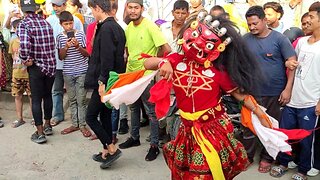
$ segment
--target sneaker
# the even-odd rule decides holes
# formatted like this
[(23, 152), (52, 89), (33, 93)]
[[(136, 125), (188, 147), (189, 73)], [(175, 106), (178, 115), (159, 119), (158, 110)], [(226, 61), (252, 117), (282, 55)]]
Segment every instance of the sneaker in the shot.
[(122, 153), (118, 148), (115, 153), (111, 155), (112, 154), (108, 154), (106, 157), (106, 159), (100, 166), (100, 168), (103, 169), (110, 167), (111, 164), (119, 158), (122, 154)]
[(291, 169), (293, 169), (297, 167), (298, 166), (294, 161), (290, 161), (288, 164), (288, 168)]
[(156, 146), (151, 146), (148, 152), (148, 153), (145, 158), (146, 161), (151, 161), (155, 160), (160, 152), (159, 148)]
[(45, 143), (47, 141), (45, 135), (41, 134), (40, 136), (37, 131), (33, 134), (32, 133), (31, 140), (34, 142), (40, 144)]
[(117, 133), (122, 135), (123, 134), (127, 134), (129, 131), (128, 120), (126, 119), (121, 119), (120, 122), (120, 126), (118, 131), (119, 132)]
[(0, 120), (0, 128), (4, 127), (4, 124), (2, 120)]
[(136, 146), (140, 146), (140, 142), (139, 138), (138, 140), (135, 140), (131, 137), (127, 139), (124, 143), (120, 144), (119, 143), (119, 148), (121, 149), (125, 149)]
[(106, 161), (106, 159), (103, 159), (102, 156), (102, 152), (97, 153), (99, 154), (93, 154), (92, 159), (95, 161), (102, 163)]
[(318, 169), (312, 168), (307, 172), (307, 175), (313, 177), (318, 175), (320, 171)]
[(53, 133), (52, 127), (49, 125), (45, 125), (44, 128), (44, 134), (47, 136), (54, 134)]

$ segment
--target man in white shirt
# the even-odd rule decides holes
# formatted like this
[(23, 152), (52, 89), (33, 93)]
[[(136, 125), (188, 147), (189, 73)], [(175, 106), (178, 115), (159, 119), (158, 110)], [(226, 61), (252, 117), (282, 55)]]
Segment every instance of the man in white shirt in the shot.
[[(297, 45), (296, 50), (298, 60), (290, 102), (285, 106), (282, 112), (282, 118), (280, 122), (280, 128), (287, 129), (300, 129), (311, 130), (315, 129), (318, 123), (318, 119), (320, 114), (320, 70), (319, 72), (320, 62), (320, 2), (315, 2), (309, 7), (310, 25), (310, 30), (313, 32), (311, 36), (307, 36), (300, 39)], [(315, 133), (313, 132), (310, 136), (300, 141), (300, 152), (297, 158), (299, 159), (298, 168), (298, 172), (292, 176), (292, 179), (306, 179), (307, 172), (313, 167), (315, 168), (319, 168), (319, 159), (313, 157), (319, 157), (319, 149), (317, 152), (313, 152), (313, 147), (315, 142), (319, 143), (319, 139), (315, 139)], [(292, 161), (292, 157), (285, 153), (279, 153), (278, 159), (280, 164), (280, 166), (273, 167), (270, 174), (275, 177), (279, 177), (283, 175), (287, 169), (288, 165), (288, 162)]]
[(172, 50), (172, 52), (177, 52), (177, 37), (179, 32), (184, 24), (186, 20), (189, 15), (189, 7), (188, 2), (184, 1), (185, 0), (175, 1), (174, 6), (172, 12), (174, 19), (172, 22), (167, 22), (161, 25), (160, 28), (164, 35), (167, 40), (168, 43)]

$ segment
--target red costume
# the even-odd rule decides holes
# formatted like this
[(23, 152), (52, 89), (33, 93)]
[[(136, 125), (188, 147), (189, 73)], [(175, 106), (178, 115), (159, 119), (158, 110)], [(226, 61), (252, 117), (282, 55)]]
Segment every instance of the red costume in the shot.
[(184, 54), (172, 54), (167, 57), (174, 70), (173, 81), (173, 86), (177, 100), (177, 105), (180, 110), (182, 125), (176, 139), (166, 144), (163, 149), (166, 161), (172, 173), (172, 179), (227, 179), (231, 179), (244, 170), (245, 170), (249, 163), (245, 149), (239, 141), (235, 139), (233, 132), (233, 126), (221, 103), (222, 92), (230, 93), (237, 88), (230, 78), (226, 71), (217, 69), (210, 63), (214, 60), (218, 58), (220, 54), (230, 42), (231, 38), (220, 38), (226, 33), (224, 28), (218, 29), (219, 22), (215, 21), (213, 22), (207, 17), (203, 20), (200, 16), (200, 21), (194, 21), (187, 30), (183, 33), (183, 40), (180, 40)]

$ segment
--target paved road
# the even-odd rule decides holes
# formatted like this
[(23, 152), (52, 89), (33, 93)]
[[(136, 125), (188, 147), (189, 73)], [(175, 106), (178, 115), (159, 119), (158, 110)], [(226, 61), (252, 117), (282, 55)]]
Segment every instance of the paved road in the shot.
[[(96, 179), (119, 180), (165, 180), (170, 179), (170, 172), (165, 163), (161, 153), (155, 161), (149, 162), (143, 160), (146, 154), (149, 146), (145, 139), (148, 134), (148, 127), (141, 128), (141, 146), (123, 150), (123, 156), (110, 168), (105, 170), (101, 170), (98, 163), (91, 160), (91, 155), (98, 152), (102, 145), (97, 141), (91, 141), (83, 137), (81, 133), (77, 132), (67, 135), (61, 135), (60, 131), (70, 125), (70, 118), (54, 128), (54, 135), (47, 138), (48, 142), (42, 146), (31, 142), (30, 136), (36, 129), (29, 123), (31, 119), (26, 119), (28, 123), (16, 129), (11, 128), (10, 124), (15, 118), (14, 104), (11, 102), (5, 102), (0, 100), (0, 115), (5, 121), (5, 127), (0, 129), (0, 180), (4, 179), (13, 180), (17, 179), (30, 180), (56, 179), (69, 180), (90, 180)], [(257, 163), (254, 163), (247, 171), (240, 174), (234, 179), (241, 180), (262, 180), (275, 179), (266, 174), (261, 174), (257, 172)], [(290, 171), (287, 175), (279, 179), (289, 179), (294, 171)], [(127, 138), (127, 135), (118, 136), (121, 143)], [(312, 180), (320, 179), (320, 176), (313, 178), (308, 178)], [(26, 105), (25, 112), (29, 112), (28, 111)]]

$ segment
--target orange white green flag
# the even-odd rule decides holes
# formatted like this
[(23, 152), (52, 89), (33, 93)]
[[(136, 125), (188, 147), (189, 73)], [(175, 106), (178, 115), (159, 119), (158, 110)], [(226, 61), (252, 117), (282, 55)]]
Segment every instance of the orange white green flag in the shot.
[(145, 75), (145, 70), (139, 70), (141, 71), (137, 71), (128, 73), (118, 74), (115, 72), (110, 72), (108, 81), (105, 95), (101, 96), (101, 102), (106, 103), (106, 105), (110, 107), (110, 105), (119, 110), (119, 106), (123, 103), (127, 105), (132, 104), (136, 101), (137, 101), (148, 85), (154, 78), (158, 71), (153, 71), (151, 74)]

